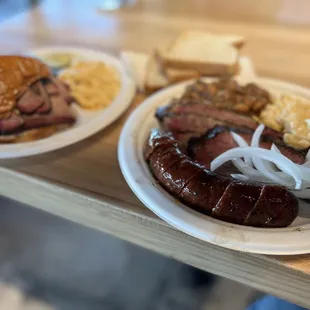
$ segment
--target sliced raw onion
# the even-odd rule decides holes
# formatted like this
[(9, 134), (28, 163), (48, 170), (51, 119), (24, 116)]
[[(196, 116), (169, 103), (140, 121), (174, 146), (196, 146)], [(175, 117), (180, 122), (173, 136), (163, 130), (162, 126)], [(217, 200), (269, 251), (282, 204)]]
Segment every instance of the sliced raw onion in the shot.
[(231, 178), (232, 177), (237, 180), (245, 181), (249, 181), (250, 179), (250, 178), (242, 174), (231, 174)]
[(310, 182), (310, 168), (303, 165), (298, 165), (302, 175), (302, 179), (308, 182)]
[(273, 143), (270, 150), (259, 147), (260, 138), (264, 130), (264, 125), (260, 124), (253, 134), (250, 147), (248, 144), (241, 136), (233, 132), (231, 132), (233, 139), (240, 146), (229, 150), (220, 155), (212, 161), (210, 166), (212, 171), (216, 169), (228, 161), (232, 161), (234, 165), (242, 174), (231, 174), (232, 177), (236, 179), (246, 181), (250, 180), (268, 183), (274, 183), (283, 185), (291, 189), (295, 189), (293, 192), (297, 197), (310, 199), (310, 151), (308, 152), (306, 157), (307, 161), (302, 165), (295, 164), (288, 158), (284, 156), (276, 145)]
[[(247, 147), (249, 146), (247, 142), (239, 135), (233, 132), (231, 132), (231, 134), (235, 142), (241, 147)], [(244, 160), (246, 164), (250, 167), (253, 167), (253, 163), (251, 157), (244, 157)]]
[(248, 144), (241, 136), (234, 132), (231, 132), (231, 134), (235, 142), (241, 147), (246, 147), (250, 146)]
[[(256, 169), (262, 173), (266, 178), (271, 180), (276, 183), (286, 186), (292, 185), (287, 182), (287, 181), (280, 177), (275, 174), (276, 170), (275, 168), (270, 162), (262, 160), (261, 158), (254, 156), (252, 159), (254, 165)], [(252, 137), (251, 144), (252, 147), (259, 147), (260, 138), (264, 130), (265, 126), (262, 124), (257, 127)]]
[(275, 144), (273, 143), (271, 147), (271, 150), (277, 153), (283, 154), (281, 152)]
[(262, 124), (260, 124), (256, 129), (252, 137), (251, 144), (252, 147), (259, 147), (260, 138), (264, 130), (265, 126)]
[[(273, 143), (271, 147), (271, 150), (277, 153), (282, 154), (281, 152), (275, 144)], [(277, 167), (278, 169), (280, 168), (278, 167)]]
[(255, 169), (249, 166), (239, 158), (235, 158), (237, 159), (233, 159), (232, 162), (237, 169), (244, 175), (251, 179), (251, 180), (261, 182), (267, 182), (269, 181), (268, 178), (267, 178), (258, 171)]
[(299, 168), (290, 160), (283, 155), (282, 154), (278, 154), (272, 151), (256, 147), (236, 147), (238, 148), (231, 149), (227, 151), (220, 155), (211, 162), (211, 171), (215, 170), (222, 165), (228, 161), (238, 158), (244, 157), (244, 154), (247, 154), (248, 156), (257, 157), (271, 162), (275, 164), (282, 170), (289, 173), (294, 179), (296, 184), (295, 188), (298, 189), (301, 187), (302, 181), (301, 172)]
[[(291, 180), (292, 182), (292, 177), (284, 172), (274, 172), (283, 178), (287, 179), (285, 180)], [(272, 144), (271, 149), (273, 151), (277, 153), (282, 154), (278, 147), (274, 144)], [(303, 188), (305, 187), (300, 187)], [(280, 171), (280, 168), (279, 169)]]
[(276, 171), (273, 165), (268, 162), (266, 162), (261, 159), (257, 157), (253, 157), (253, 163), (256, 169), (261, 172), (263, 176), (275, 183), (288, 187), (292, 187), (294, 185), (293, 184), (284, 178), (276, 174)]
[[(292, 187), (293, 185), (287, 177), (277, 173), (277, 170), (275, 166), (268, 161), (262, 159), (258, 157), (253, 157), (253, 163), (256, 169), (260, 171), (265, 177), (273, 181), (274, 182), (287, 187)], [(264, 130), (265, 126), (262, 124), (257, 127), (257, 128), (254, 133), (252, 138), (251, 145), (253, 147), (259, 147), (260, 138)], [(275, 146), (274, 149), (278, 149)], [(281, 153), (280, 150), (278, 153), (282, 154)]]
[(307, 189), (299, 190), (295, 190), (291, 191), (297, 198), (306, 199), (310, 199), (310, 190), (309, 188)]

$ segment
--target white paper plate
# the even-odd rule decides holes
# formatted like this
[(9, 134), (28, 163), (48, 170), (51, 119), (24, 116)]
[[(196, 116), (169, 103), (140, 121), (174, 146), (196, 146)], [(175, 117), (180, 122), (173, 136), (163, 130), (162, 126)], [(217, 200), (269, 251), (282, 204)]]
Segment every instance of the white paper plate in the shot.
[(63, 131), (61, 131), (47, 138), (25, 143), (7, 144), (0, 144), (0, 158), (13, 158), (29, 156), (47, 152), (61, 148), (82, 140), (92, 135), (106, 127), (114, 121), (128, 108), (135, 93), (135, 85), (120, 62), (117, 58), (104, 53), (87, 49), (70, 47), (45, 47), (32, 50), (27, 53), (36, 56), (41, 57), (47, 54), (57, 52), (65, 53), (65, 52), (77, 54), (82, 59), (98, 61), (102, 61), (116, 69), (120, 73), (121, 87), (120, 92), (111, 105), (106, 109), (94, 111), (89, 111), (82, 109), (74, 103), (73, 107), (77, 115), (77, 122), (71, 127)]
[[(147, 207), (164, 220), (176, 228), (190, 235), (205, 241), (224, 247), (241, 251), (266, 254), (293, 254), (310, 253), (310, 213), (305, 207), (300, 213), (303, 217), (299, 216), (290, 227), (277, 229), (261, 229), (231, 224), (217, 220), (194, 211), (179, 202), (156, 183), (143, 158), (143, 147), (151, 128), (157, 128), (158, 124), (154, 116), (157, 107), (165, 105), (174, 97), (181, 95), (188, 82), (167, 88), (155, 94), (142, 103), (132, 114), (127, 121), (122, 131), (119, 143), (118, 156), (122, 172), (127, 182), (135, 194)], [(310, 90), (292, 84), (265, 78), (259, 78), (255, 82), (270, 91), (277, 92), (294, 93), (310, 99)]]

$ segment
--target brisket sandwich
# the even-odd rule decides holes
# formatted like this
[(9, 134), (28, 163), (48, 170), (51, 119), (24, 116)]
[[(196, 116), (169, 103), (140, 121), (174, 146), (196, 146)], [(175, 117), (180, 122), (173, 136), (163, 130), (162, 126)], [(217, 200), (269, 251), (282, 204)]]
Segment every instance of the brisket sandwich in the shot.
[(75, 122), (76, 118), (70, 106), (72, 99), (68, 87), (60, 81), (55, 78), (47, 65), (36, 59), (30, 57), (16, 56), (0, 56), (0, 143), (22, 142), (34, 140), (49, 136), (59, 130), (67, 127), (71, 125)]

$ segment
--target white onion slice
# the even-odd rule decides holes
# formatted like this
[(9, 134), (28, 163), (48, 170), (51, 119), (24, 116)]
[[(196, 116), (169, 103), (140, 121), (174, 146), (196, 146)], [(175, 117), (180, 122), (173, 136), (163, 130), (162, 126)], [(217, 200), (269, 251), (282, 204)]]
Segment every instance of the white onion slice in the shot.
[(234, 132), (231, 132), (231, 134), (235, 142), (241, 147), (246, 147), (250, 146), (248, 144), (241, 136)]
[(253, 160), (254, 165), (257, 169), (259, 171), (263, 174), (262, 175), (271, 181), (276, 184), (279, 184), (285, 186), (289, 188), (295, 188), (294, 184), (294, 180), (291, 175), (287, 174), (288, 173), (278, 171), (275, 167), (275, 165), (270, 163), (270, 162), (263, 160), (259, 160), (256, 156)]
[(268, 178), (267, 178), (254, 168), (250, 167), (244, 162), (239, 158), (235, 158), (237, 159), (233, 159), (232, 162), (237, 169), (244, 175), (251, 179), (251, 180), (261, 182), (269, 182)]
[(310, 161), (307, 161), (303, 164), (301, 165), (305, 167), (310, 167)]
[[(274, 172), (287, 180), (292, 180), (292, 177), (288, 175), (284, 172)], [(278, 147), (274, 144), (272, 144), (271, 149), (273, 151), (277, 153), (282, 154)], [(301, 189), (308, 187), (308, 183), (307, 185), (306, 182), (302, 182), (304, 183), (306, 183), (301, 186)]]
[[(231, 134), (235, 142), (241, 147), (247, 147), (249, 146), (247, 142), (239, 135), (234, 132), (231, 132)], [(246, 164), (250, 167), (253, 167), (253, 163), (251, 157), (244, 157), (244, 160)]]
[(310, 189), (304, 189), (302, 190), (295, 190), (291, 191), (297, 198), (306, 199), (310, 199)]
[[(281, 176), (276, 173), (277, 171), (274, 166), (274, 165), (269, 162), (264, 160), (259, 157), (254, 156), (252, 159), (254, 165), (256, 169), (262, 173), (265, 177), (271, 180), (275, 183), (288, 187), (292, 187), (292, 184), (286, 178)], [(251, 144), (252, 147), (259, 147), (260, 138), (264, 130), (265, 126), (262, 124), (257, 127), (252, 137)], [(298, 186), (296, 182), (296, 184), (297, 188), (301, 186), (301, 185)]]
[(252, 147), (259, 147), (259, 144), (260, 138), (264, 130), (265, 126), (262, 124), (260, 124), (256, 129), (252, 137), (251, 144)]
[(263, 176), (275, 183), (288, 187), (291, 187), (293, 184), (280, 176), (277, 175), (275, 170), (273, 166), (268, 162), (264, 162), (264, 161), (257, 157), (253, 157), (253, 163), (256, 169), (261, 172)]
[(281, 152), (275, 144), (273, 143), (271, 147), (271, 150), (277, 153), (283, 154)]
[(271, 162), (275, 164), (282, 170), (286, 172), (289, 171), (289, 173), (293, 178), (295, 180), (296, 184), (295, 188), (298, 189), (300, 188), (302, 183), (301, 172), (299, 168), (290, 160), (283, 155), (282, 154), (278, 154), (270, 150), (254, 147), (236, 147), (238, 148), (231, 149), (223, 153), (216, 158), (212, 161), (210, 166), (212, 171), (216, 169), (228, 161), (238, 158), (244, 157), (245, 153), (253, 157), (258, 157), (266, 160)]
[(242, 174), (231, 174), (231, 178), (232, 177), (237, 180), (246, 181), (250, 181), (250, 178)]
[(300, 170), (301, 170), (302, 178), (304, 180), (310, 182), (310, 168), (302, 165), (298, 165)]
[(278, 147), (273, 143), (271, 147), (271, 150), (277, 153), (282, 154)]
[(234, 165), (240, 172), (240, 174), (231, 174), (232, 177), (239, 180), (247, 181), (252, 180), (267, 183), (274, 183), (283, 185), (292, 190), (297, 197), (310, 199), (310, 151), (308, 152), (306, 157), (307, 161), (302, 165), (295, 164), (288, 158), (284, 156), (276, 145), (272, 143), (270, 151), (259, 147), (260, 139), (265, 127), (262, 123), (257, 128), (253, 134), (250, 147), (248, 144), (241, 136), (233, 132), (231, 134), (234, 140), (238, 145), (240, 146), (229, 150), (220, 155), (212, 161), (210, 167), (212, 171), (216, 169), (228, 161), (232, 161)]

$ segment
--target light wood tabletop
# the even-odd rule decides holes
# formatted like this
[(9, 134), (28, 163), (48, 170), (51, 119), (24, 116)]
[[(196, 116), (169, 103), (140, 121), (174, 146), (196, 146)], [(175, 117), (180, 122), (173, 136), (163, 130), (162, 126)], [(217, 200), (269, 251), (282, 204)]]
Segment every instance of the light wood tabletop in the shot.
[[(124, 121), (141, 98), (136, 98), (135, 103), (119, 120), (95, 136), (67, 148), (47, 154), (24, 159), (0, 161), (0, 194), (56, 215), (105, 232), (210, 272), (232, 279), (306, 307), (310, 307), (310, 255), (274, 257), (235, 252), (197, 240), (176, 230), (158, 218), (138, 201), (127, 185), (121, 173), (117, 160), (117, 142)], [(139, 51), (151, 52), (154, 47), (163, 46), (183, 29), (203, 29), (217, 33), (244, 35), (248, 39), (243, 53), (253, 60), (258, 74), (290, 81), (310, 87), (310, 2), (306, 0), (271, 0), (255, 1), (237, 0), (233, 1), (181, 0), (141, 0), (132, 5), (113, 12), (99, 12), (100, 3), (105, 1), (46, 0), (39, 7), (11, 18), (0, 25), (1, 53), (11, 53), (24, 51), (32, 47), (63, 44), (95, 48), (106, 52), (117, 53), (123, 48)]]

